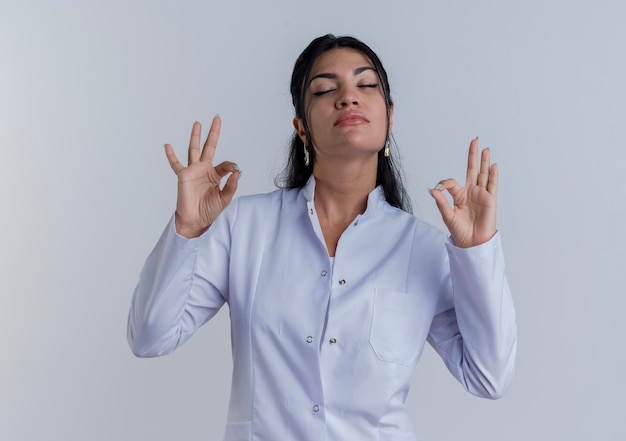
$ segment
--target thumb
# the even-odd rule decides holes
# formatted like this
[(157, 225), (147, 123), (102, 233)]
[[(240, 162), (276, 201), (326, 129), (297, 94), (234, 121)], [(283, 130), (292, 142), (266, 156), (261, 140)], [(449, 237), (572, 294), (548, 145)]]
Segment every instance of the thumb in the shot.
[(230, 175), (227, 180), (221, 192), (222, 197), (226, 205), (230, 204), (238, 186), (238, 181), (241, 175), (241, 171), (237, 166), (237, 170)]
[(433, 198), (441, 214), (444, 221), (447, 225), (452, 218), (454, 210), (448, 201), (442, 190), (439, 189), (439, 184), (433, 189), (429, 189), (429, 192)]

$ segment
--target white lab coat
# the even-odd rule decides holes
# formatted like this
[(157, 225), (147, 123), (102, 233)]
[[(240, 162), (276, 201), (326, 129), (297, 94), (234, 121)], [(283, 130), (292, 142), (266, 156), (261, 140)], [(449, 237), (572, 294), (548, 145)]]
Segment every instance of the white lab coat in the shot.
[(225, 441), (340, 441), (412, 441), (417, 440), (405, 402), (411, 376), (427, 340), (442, 358), (450, 371), (471, 394), (497, 399), (509, 387), (513, 374), (516, 349), (515, 311), (505, 275), (499, 234), (483, 245), (467, 249), (456, 248), (442, 232), (387, 204), (380, 186), (369, 195), (367, 208), (342, 234), (333, 260), (328, 255), (313, 202), (315, 181), (312, 177), (304, 188), (236, 198), (202, 237), (188, 240), (176, 234), (172, 219), (146, 263), (129, 310), (128, 339), (134, 354), (146, 357), (165, 355), (181, 345), (226, 302), (230, 309), (233, 367), (232, 387)]

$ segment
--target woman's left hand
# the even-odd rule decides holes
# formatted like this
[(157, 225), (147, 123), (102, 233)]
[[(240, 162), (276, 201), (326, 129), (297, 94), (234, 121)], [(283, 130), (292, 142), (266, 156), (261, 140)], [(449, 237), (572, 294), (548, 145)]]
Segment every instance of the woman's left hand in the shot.
[[(498, 169), (496, 164), (490, 164), (490, 153), (488, 148), (482, 150), (479, 169), (478, 158), (478, 138), (471, 141), (469, 149), (467, 173), (465, 186), (461, 187), (454, 179), (447, 179), (439, 182), (430, 192), (436, 203), (455, 243), (459, 247), (466, 248), (482, 244), (490, 240), (496, 234), (496, 197), (498, 178)], [(453, 207), (448, 201), (443, 192), (447, 190), (453, 199)]]

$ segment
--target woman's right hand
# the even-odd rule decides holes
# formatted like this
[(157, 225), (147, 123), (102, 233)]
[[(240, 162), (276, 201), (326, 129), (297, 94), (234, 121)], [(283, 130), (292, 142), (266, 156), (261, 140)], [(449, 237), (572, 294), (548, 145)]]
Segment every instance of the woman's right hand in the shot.
[[(201, 125), (198, 121), (193, 124), (188, 153), (188, 163), (187, 168), (178, 160), (171, 145), (165, 143), (165, 152), (170, 165), (178, 178), (178, 192), (175, 219), (177, 233), (187, 238), (199, 237), (214, 221), (227, 205), (232, 201), (241, 171), (235, 163), (229, 161), (225, 161), (214, 167), (212, 163), (217, 145), (221, 124), (220, 116), (215, 116), (202, 150), (200, 150), (201, 130)], [(221, 180), (230, 173), (224, 187), (220, 189)]]

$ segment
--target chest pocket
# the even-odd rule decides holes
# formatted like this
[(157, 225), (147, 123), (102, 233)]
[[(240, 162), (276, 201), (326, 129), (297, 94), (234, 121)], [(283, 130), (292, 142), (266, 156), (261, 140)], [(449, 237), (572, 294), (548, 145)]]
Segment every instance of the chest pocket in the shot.
[(425, 310), (424, 299), (419, 296), (397, 291), (377, 289), (375, 293), (374, 303), (369, 340), (370, 344), (378, 359), (382, 361), (408, 365), (422, 352), (427, 335), (429, 323), (426, 319), (428, 314)]

